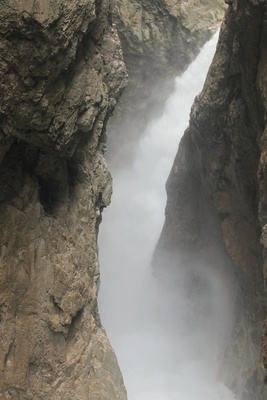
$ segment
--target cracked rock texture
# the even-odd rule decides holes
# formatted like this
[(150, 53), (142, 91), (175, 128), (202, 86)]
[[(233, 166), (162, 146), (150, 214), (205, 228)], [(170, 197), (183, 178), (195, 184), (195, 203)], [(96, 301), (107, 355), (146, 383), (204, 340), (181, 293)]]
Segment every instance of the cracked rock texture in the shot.
[(61, 1), (3, 0), (0, 6), (0, 162), (0, 217), (0, 398), (4, 400), (85, 400), (126, 399), (126, 392), (115, 356), (100, 322), (97, 306), (97, 291), (99, 276), (97, 233), (103, 207), (108, 205), (112, 189), (109, 171), (103, 157), (105, 145), (105, 128), (107, 119), (128, 79), (115, 26), (112, 25), (112, 0), (77, 0)]
[(167, 195), (166, 218), (162, 233), (155, 253), (155, 264), (160, 264), (168, 252), (180, 254), (185, 264), (198, 266), (207, 265), (219, 269), (236, 281), (239, 288), (235, 304), (235, 325), (225, 358), (228, 368), (225, 374), (225, 381), (242, 399), (266, 399), (266, 389), (263, 366), (267, 369), (267, 335), (266, 304), (267, 261), (266, 162), (267, 69), (267, 17), (266, 2), (262, 0), (234, 0), (227, 10), (222, 26), (216, 53), (210, 69), (202, 92), (196, 99), (191, 111), (190, 124), (183, 137), (167, 182)]
[[(110, 141), (109, 148), (109, 161), (116, 163), (116, 155), (120, 151), (120, 156), (127, 160), (133, 155), (135, 147), (149, 120), (156, 114), (160, 113), (164, 103), (173, 87), (174, 77), (183, 72), (189, 64), (196, 56), (203, 45), (217, 29), (225, 11), (225, 3), (221, 0), (206, 0), (202, 1), (190, 0), (117, 0), (114, 12), (114, 16), (122, 45), (125, 62), (129, 73), (129, 83), (120, 100), (109, 128), (109, 136), (115, 139)], [(118, 138), (119, 138), (121, 145), (119, 150), (116, 145)]]

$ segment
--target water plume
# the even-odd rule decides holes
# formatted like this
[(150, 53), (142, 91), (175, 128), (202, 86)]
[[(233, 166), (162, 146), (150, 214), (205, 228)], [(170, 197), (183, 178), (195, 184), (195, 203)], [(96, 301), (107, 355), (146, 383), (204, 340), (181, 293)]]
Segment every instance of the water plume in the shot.
[(111, 205), (104, 213), (99, 239), (101, 274), (101, 286), (99, 301), (101, 318), (118, 358), (130, 400), (231, 400), (236, 398), (217, 378), (217, 368), (224, 344), (231, 325), (230, 305), (224, 294), (225, 288), (220, 275), (206, 266), (202, 266), (200, 276), (196, 276), (200, 290), (194, 291), (190, 285), (191, 280), (188, 276), (191, 270), (183, 266), (178, 254), (175, 261), (181, 264), (170, 287), (162, 285), (154, 276), (151, 266), (151, 258), (163, 224), (166, 199), (164, 186), (177, 150), (179, 141), (188, 124), (190, 108), (196, 95), (201, 89), (216, 46), (217, 35), (205, 45), (200, 54), (183, 75), (175, 79), (175, 88), (167, 101), (161, 116), (150, 122), (140, 141), (135, 161), (128, 165), (124, 164), (112, 171), (114, 182), (114, 192)]

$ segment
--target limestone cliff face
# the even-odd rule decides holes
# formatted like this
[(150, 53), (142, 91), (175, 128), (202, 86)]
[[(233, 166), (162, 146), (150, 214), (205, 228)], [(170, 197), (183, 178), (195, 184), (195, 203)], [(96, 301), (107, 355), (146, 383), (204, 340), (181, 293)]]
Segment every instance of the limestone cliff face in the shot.
[[(117, 0), (114, 12), (114, 16), (122, 45), (125, 62), (129, 73), (129, 83), (116, 109), (109, 133), (114, 138), (113, 143), (119, 138), (121, 145), (121, 153), (127, 160), (133, 151), (134, 147), (151, 117), (161, 112), (163, 105), (173, 86), (173, 80), (175, 76), (184, 71), (189, 64), (195, 57), (203, 45), (217, 29), (225, 11), (225, 3), (220, 0), (207, 0), (203, 1), (187, 0)], [(110, 147), (111, 153), (116, 153), (116, 149)]]
[[(266, 293), (263, 288), (266, 280), (266, 167), (266, 112), (267, 108), (266, 95), (267, 91), (266, 72), (266, 33), (267, 25), (266, 2), (253, 0), (234, 1), (229, 7), (222, 25), (217, 51), (210, 69), (203, 91), (196, 99), (191, 112), (190, 124), (183, 137), (167, 183), (167, 191), (168, 197), (165, 223), (155, 255), (155, 262), (160, 264), (160, 259), (169, 252), (178, 252), (186, 262), (200, 265), (204, 263), (220, 270), (237, 282), (239, 289), (237, 300), (233, 305), (235, 309), (235, 328), (225, 358), (230, 366), (225, 377), (226, 382), (244, 399), (266, 399), (266, 391), (262, 364), (267, 365), (266, 349), (267, 345), (266, 322), (264, 332), (262, 324), (266, 315)], [(260, 361), (260, 348), (263, 343), (262, 357)], [(259, 240), (263, 229), (262, 240), (263, 248)]]
[(105, 144), (104, 132), (107, 119), (126, 83), (126, 73), (119, 40), (111, 19), (112, 0), (31, 1), (17, 0), (1, 1), (0, 32), (0, 153), (1, 157), (0, 182), (0, 364), (0, 396), (2, 400), (84, 399), (97, 400), (126, 399), (126, 394), (115, 356), (99, 320), (96, 297), (99, 275), (96, 237), (102, 209), (110, 202), (111, 178), (103, 156)]

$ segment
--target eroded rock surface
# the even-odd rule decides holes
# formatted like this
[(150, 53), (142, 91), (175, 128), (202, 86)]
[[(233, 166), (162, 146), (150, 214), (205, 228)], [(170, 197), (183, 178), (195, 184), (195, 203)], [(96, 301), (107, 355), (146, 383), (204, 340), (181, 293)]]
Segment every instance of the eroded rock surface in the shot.
[[(234, 1), (229, 7), (222, 25), (217, 51), (209, 72), (203, 91), (196, 99), (191, 112), (190, 124), (182, 140), (167, 183), (167, 191), (168, 197), (165, 223), (155, 255), (155, 263), (162, 266), (167, 253), (180, 254), (184, 264), (193, 265), (198, 268), (205, 264), (224, 272), (236, 282), (239, 289), (236, 300), (233, 304), (235, 311), (235, 325), (225, 358), (228, 368), (224, 378), (231, 388), (243, 399), (266, 399), (266, 392), (262, 363), (266, 367), (266, 321), (264, 330), (262, 325), (266, 314), (266, 296), (263, 274), (266, 280), (266, 170), (266, 45), (267, 14), (265, 1)], [(264, 252), (260, 241), (262, 228), (262, 241)], [(260, 348), (263, 343), (262, 351), (260, 360)]]
[[(191, 0), (165, 0), (161, 1), (157, 0), (146, 0), (142, 1), (124, 0), (117, 0), (115, 10), (115, 18), (118, 27), (127, 66), (133, 74), (138, 68), (140, 73), (147, 74), (148, 80), (159, 79), (159, 74), (163, 76), (163, 73), (170, 72), (175, 73), (183, 71), (205, 42), (218, 27), (225, 9), (224, 3), (218, 0), (214, 1), (207, 0), (202, 2)], [(142, 71), (140, 67), (141, 63)]]
[[(114, 13), (115, 19), (122, 45), (125, 60), (129, 73), (129, 83), (121, 98), (117, 107), (109, 129), (109, 134), (111, 138), (110, 149), (110, 158), (116, 163), (116, 155), (120, 150), (120, 155), (127, 161), (134, 152), (135, 146), (151, 118), (161, 112), (166, 99), (173, 87), (174, 77), (183, 72), (189, 64), (196, 56), (203, 45), (218, 28), (225, 10), (225, 3), (220, 0), (207, 0), (203, 1), (187, 0), (117, 0)], [(121, 148), (117, 150), (116, 143), (119, 137)]]
[(97, 400), (126, 399), (126, 393), (116, 359), (100, 322), (97, 307), (97, 289), (99, 278), (97, 247), (97, 232), (102, 210), (110, 201), (111, 190), (111, 178), (103, 156), (106, 121), (126, 83), (127, 75), (116, 29), (112, 24), (112, 0), (31, 1), (10, 0), (1, 2), (0, 29), (0, 91), (0, 150), (1, 158), (0, 181), (0, 213), (1, 217), (0, 236), (0, 396), (2, 400), (84, 399)]

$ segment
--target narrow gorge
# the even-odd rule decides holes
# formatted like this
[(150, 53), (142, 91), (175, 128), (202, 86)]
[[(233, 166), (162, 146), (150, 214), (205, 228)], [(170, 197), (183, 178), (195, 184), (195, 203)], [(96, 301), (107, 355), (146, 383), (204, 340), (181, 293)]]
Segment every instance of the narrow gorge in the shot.
[[(267, 9), (265, 0), (115, 0), (1, 0), (0, 5), (0, 163), (0, 400), (197, 400), (265, 400), (267, 393), (267, 373), (266, 265), (267, 243), (266, 199)], [(160, 125), (161, 118), (170, 119), (167, 110), (174, 97), (175, 76), (182, 74), (221, 24), (217, 48), (202, 91), (195, 99), (188, 119), (182, 126), (176, 121), (171, 139), (169, 125)], [(114, 189), (109, 165), (122, 178), (123, 200), (128, 207), (121, 217), (126, 229), (131, 230), (130, 219), (132, 215), (140, 231), (147, 229), (146, 237), (135, 233), (123, 241), (111, 224), (112, 206), (103, 213), (103, 209), (110, 204), (112, 194), (122, 196), (114, 175)], [(149, 172), (149, 157), (156, 159), (160, 168), (162, 154), (170, 144), (169, 162), (163, 161), (167, 182), (167, 203), (163, 220), (165, 198), (158, 203), (155, 191), (144, 192), (151, 180), (162, 180), (159, 168)], [(122, 287), (121, 271), (108, 268), (120, 263), (128, 242), (137, 244), (133, 256), (120, 267), (132, 288)], [(129, 163), (144, 180), (144, 187), (137, 186), (134, 177), (125, 174)], [(185, 85), (192, 87), (204, 66), (199, 65)], [(142, 335), (137, 336), (144, 354), (135, 352), (134, 342), (142, 324)], [(105, 268), (110, 275), (106, 280), (117, 282), (115, 292), (105, 283)], [(106, 259), (102, 236), (106, 231), (105, 242), (113, 248)], [(177, 108), (177, 116), (184, 115), (185, 94)], [(136, 376), (129, 382), (124, 361), (130, 355), (127, 367)], [(145, 157), (142, 166), (136, 164), (136, 155), (141, 151)], [(137, 198), (141, 214), (131, 207), (133, 198)], [(157, 149), (151, 144), (156, 134), (160, 138)], [(148, 274), (142, 270), (143, 263), (151, 266)], [(114, 326), (121, 335), (116, 339), (112, 331)], [(129, 334), (126, 341), (122, 339), (125, 327)], [(147, 350), (154, 364), (147, 363)], [(102, 299), (105, 295), (111, 299), (109, 304)], [(99, 286), (100, 290), (100, 316), (98, 308)]]
[(231, 329), (233, 316), (231, 302), (235, 300), (228, 292), (229, 282), (215, 271), (203, 266), (198, 277), (205, 286), (205, 293), (195, 291), (191, 277), (192, 272), (177, 256), (178, 266), (177, 271), (170, 271), (167, 275), (172, 283), (168, 285), (166, 281), (165, 270), (172, 254), (165, 254), (160, 267), (162, 273), (156, 277), (150, 261), (163, 223), (166, 198), (163, 188), (172, 164), (180, 138), (178, 132), (183, 133), (188, 124), (189, 111), (195, 96), (201, 89), (216, 46), (218, 33), (204, 47), (196, 59), (182, 75), (176, 78), (174, 88), (164, 107), (162, 114), (149, 123), (138, 144), (134, 160), (126, 160), (122, 157), (123, 168), (117, 165), (112, 171), (114, 192), (111, 205), (105, 212), (99, 236), (101, 275), (101, 289), (99, 295), (99, 302), (101, 318), (116, 353), (124, 378), (130, 400), (191, 400), (196, 398), (206, 400), (230, 400), (234, 398), (216, 375)]

